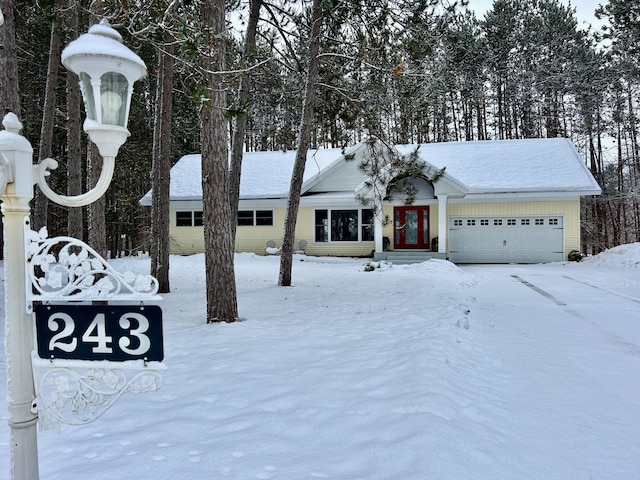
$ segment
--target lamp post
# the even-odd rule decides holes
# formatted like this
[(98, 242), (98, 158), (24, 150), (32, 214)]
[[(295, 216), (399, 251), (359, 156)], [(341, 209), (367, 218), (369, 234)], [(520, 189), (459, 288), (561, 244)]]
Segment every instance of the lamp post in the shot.
[(66, 196), (55, 193), (46, 182), (49, 170), (58, 167), (55, 160), (47, 159), (37, 165), (32, 164), (33, 149), (27, 140), (19, 134), (22, 127), (16, 115), (9, 112), (3, 120), (4, 131), (0, 131), (0, 191), (4, 224), (5, 282), (5, 335), (9, 423), (11, 435), (11, 478), (18, 480), (34, 480), (39, 478), (36, 427), (38, 418), (31, 361), (33, 346), (33, 322), (27, 307), (25, 227), (29, 225), (30, 201), (33, 197), (33, 186), (37, 183), (46, 196), (60, 205), (76, 207), (92, 203), (103, 195), (111, 182), (118, 150), (129, 135), (127, 123), (134, 82), (146, 75), (146, 66), (138, 56), (122, 44), (122, 37), (103, 20), (66, 47), (62, 53), (62, 62), (70, 70), (78, 74), (87, 116), (83, 127), (104, 158), (102, 173), (97, 183), (90, 191), (78, 196)]

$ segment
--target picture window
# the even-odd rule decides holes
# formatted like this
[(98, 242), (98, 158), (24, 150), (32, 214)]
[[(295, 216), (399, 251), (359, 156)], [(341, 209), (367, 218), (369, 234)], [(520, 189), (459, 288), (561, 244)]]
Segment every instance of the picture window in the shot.
[(345, 209), (335, 210), (319, 209), (315, 211), (314, 220), (315, 242), (344, 242), (373, 241), (374, 235), (374, 217), (372, 209)]

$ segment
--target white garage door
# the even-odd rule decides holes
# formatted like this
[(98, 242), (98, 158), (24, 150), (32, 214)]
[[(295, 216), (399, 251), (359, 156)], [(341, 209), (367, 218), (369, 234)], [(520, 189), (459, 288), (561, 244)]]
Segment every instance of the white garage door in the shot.
[(540, 263), (564, 260), (563, 217), (558, 216), (483, 217), (449, 217), (449, 260), (458, 263)]

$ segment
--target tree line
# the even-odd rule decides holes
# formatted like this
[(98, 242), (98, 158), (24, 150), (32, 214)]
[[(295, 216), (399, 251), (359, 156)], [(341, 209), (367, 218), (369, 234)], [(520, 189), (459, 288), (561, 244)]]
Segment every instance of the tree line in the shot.
[[(590, 253), (640, 239), (640, 159), (637, 110), (640, 81), (640, 6), (635, 0), (608, 0), (596, 12), (608, 27), (597, 31), (579, 23), (574, 8), (558, 0), (497, 0), (480, 19), (462, 1), (440, 0), (233, 0), (147, 0), (22, 0), (0, 0), (6, 24), (0, 28), (0, 108), (16, 111), (24, 125), (24, 134), (33, 144), (39, 160), (51, 156), (61, 162), (50, 183), (72, 195), (93, 183), (102, 161), (80, 133), (81, 105), (76, 79), (59, 66), (60, 49), (103, 16), (123, 35), (125, 43), (142, 57), (150, 70), (147, 79), (136, 84), (129, 125), (132, 135), (119, 154), (114, 181), (103, 201), (83, 209), (64, 209), (37, 195), (34, 204), (34, 225), (47, 225), (51, 234), (70, 234), (86, 239), (99, 252), (150, 250), (152, 272), (169, 291), (168, 168), (185, 153), (202, 152), (208, 304), (207, 321), (231, 321), (237, 318), (233, 272), (233, 252), (242, 150), (298, 150), (285, 231), (295, 231), (296, 193), (302, 177), (307, 148), (346, 146), (375, 136), (390, 144), (507, 139), (561, 136), (571, 138), (604, 191), (602, 196), (584, 201), (583, 246)], [(284, 235), (279, 284), (290, 285), (292, 242)], [(156, 194), (150, 211), (137, 203), (151, 186)]]

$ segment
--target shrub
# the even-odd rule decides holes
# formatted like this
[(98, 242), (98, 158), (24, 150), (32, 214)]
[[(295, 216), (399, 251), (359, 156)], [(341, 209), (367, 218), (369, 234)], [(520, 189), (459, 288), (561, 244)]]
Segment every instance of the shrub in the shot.
[(582, 259), (583, 258), (581, 253), (577, 250), (572, 250), (568, 255), (568, 260), (571, 261), (580, 262)]

